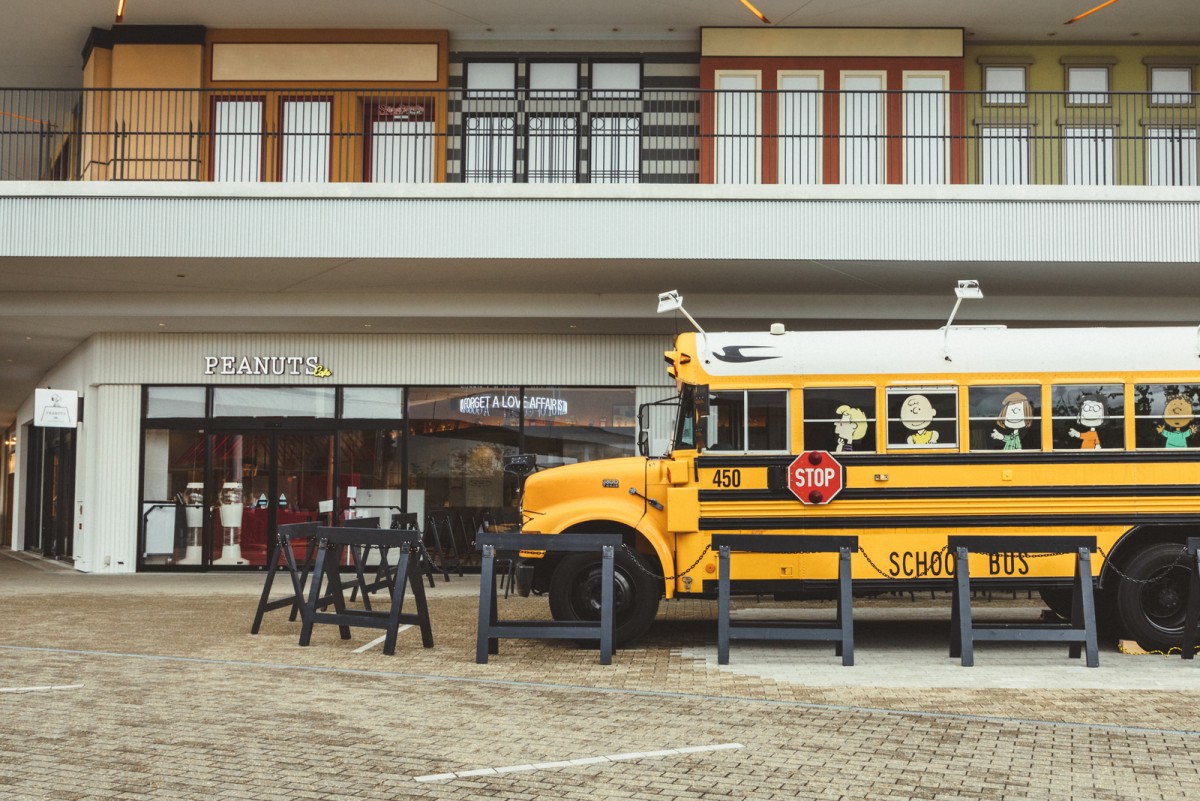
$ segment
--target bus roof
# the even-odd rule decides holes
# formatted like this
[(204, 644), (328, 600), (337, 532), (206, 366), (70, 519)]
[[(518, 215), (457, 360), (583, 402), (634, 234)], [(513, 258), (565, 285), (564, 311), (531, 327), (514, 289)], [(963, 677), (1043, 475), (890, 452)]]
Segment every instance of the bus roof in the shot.
[(703, 373), (711, 377), (823, 375), (925, 375), (943, 373), (1083, 373), (1200, 371), (1200, 331), (1193, 327), (1080, 328), (1010, 329), (998, 326), (952, 326), (947, 334), (946, 329), (796, 332), (748, 332), (684, 333), (676, 339), (676, 351), (693, 359), (679, 368), (680, 379), (704, 383)]

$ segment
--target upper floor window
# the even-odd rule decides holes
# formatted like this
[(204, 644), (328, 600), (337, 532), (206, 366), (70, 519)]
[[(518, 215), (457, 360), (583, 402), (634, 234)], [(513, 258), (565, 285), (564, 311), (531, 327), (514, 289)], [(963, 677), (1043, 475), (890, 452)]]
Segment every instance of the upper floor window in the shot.
[(1105, 66), (1067, 66), (1067, 77), (1068, 103), (1074, 105), (1105, 105), (1109, 103), (1109, 69)]
[(985, 94), (984, 103), (991, 104), (1019, 105), (1026, 103), (1026, 68), (1022, 66), (984, 66), (983, 71), (983, 81)]
[(216, 99), (213, 105), (213, 122), (214, 132), (212, 181), (256, 182), (262, 180), (262, 161), (264, 114), (264, 101), (260, 98)]
[(636, 98), (641, 92), (642, 73), (641, 64), (636, 62), (593, 62), (590, 66), (591, 99), (618, 98)]
[(468, 98), (496, 98), (513, 97), (516, 89), (516, 62), (494, 62), (480, 61), (466, 63), (464, 82)]
[(1157, 105), (1190, 105), (1192, 101), (1192, 70), (1187, 67), (1150, 67), (1150, 89), (1152, 93), (1151, 102)]
[(787, 390), (750, 391), (732, 390), (710, 392), (707, 435), (708, 450), (788, 452)]
[(287, 182), (324, 182), (329, 180), (330, 174), (331, 113), (332, 101), (328, 99), (289, 99), (283, 101), (281, 112), (281, 125), (282, 135), (280, 180)]
[(527, 66), (528, 87), (532, 98), (576, 98), (578, 93), (579, 75), (578, 63), (570, 62), (530, 62)]

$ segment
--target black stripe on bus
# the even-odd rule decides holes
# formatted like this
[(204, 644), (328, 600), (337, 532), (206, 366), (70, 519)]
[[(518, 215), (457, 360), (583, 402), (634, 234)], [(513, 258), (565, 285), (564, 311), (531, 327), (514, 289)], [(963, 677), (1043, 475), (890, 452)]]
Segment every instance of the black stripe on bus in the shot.
[[(845, 466), (908, 466), (912, 464), (944, 465), (1001, 464), (1067, 464), (1139, 462), (1152, 463), (1200, 462), (1200, 448), (1151, 451), (1058, 451), (959, 453), (902, 453), (880, 454), (835, 453), (830, 454)], [(704, 455), (695, 459), (698, 468), (787, 466), (796, 458), (796, 454), (763, 456), (741, 455), (718, 456)]]
[(910, 515), (824, 517), (700, 517), (698, 530), (709, 531), (846, 529), (851, 530), (901, 528), (974, 528), (980, 527), (1075, 528), (1098, 526), (1126, 526), (1160, 524), (1200, 526), (1200, 515), (1183, 513), (1175, 514), (1149, 514), (1127, 513), (1123, 514), (977, 515), (931, 515), (926, 512), (915, 512)]
[[(1006, 498), (1015, 500), (1025, 498), (1154, 497), (1181, 496), (1185, 497), (1200, 496), (1200, 484), (1180, 485), (1058, 485), (1036, 486), (891, 488), (884, 487), (845, 488), (836, 496), (838, 500), (890, 500), (905, 499)], [(765, 489), (731, 490), (699, 490), (699, 502), (797, 501), (796, 496), (786, 489)]]

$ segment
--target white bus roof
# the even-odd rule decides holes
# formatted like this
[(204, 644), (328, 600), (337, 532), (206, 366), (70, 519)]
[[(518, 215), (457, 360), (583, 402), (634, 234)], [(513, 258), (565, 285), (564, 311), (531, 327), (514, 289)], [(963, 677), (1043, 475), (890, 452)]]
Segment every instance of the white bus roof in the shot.
[(943, 373), (1010, 373), (1043, 372), (1057, 373), (1146, 372), (1200, 372), (1200, 333), (1196, 327), (1080, 328), (1013, 329), (982, 326), (952, 326), (947, 337), (945, 329), (796, 332), (739, 332), (693, 333), (681, 335), (677, 347), (699, 359), (701, 370), (713, 376), (938, 374)]

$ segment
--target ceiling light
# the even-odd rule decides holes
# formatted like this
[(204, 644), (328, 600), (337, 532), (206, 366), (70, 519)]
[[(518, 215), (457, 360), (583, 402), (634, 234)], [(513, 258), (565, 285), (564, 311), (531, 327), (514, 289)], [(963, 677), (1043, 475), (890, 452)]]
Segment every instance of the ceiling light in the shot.
[(764, 24), (771, 24), (769, 20), (765, 17), (766, 16), (747, 0), (740, 0), (741, 4), (746, 8)]
[(126, 0), (118, 0), (115, 21), (115, 23), (119, 23), (123, 22)]
[(1082, 13), (1066, 21), (1063, 25), (1068, 25), (1083, 19), (1100, 10), (1117, 2), (1117, 0), (1106, 0), (1106, 1), (1089, 10)]

